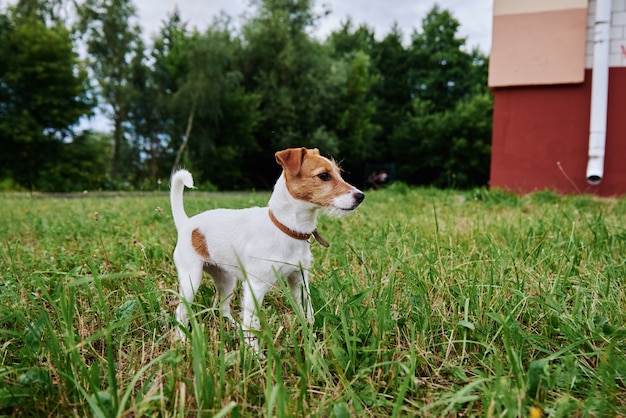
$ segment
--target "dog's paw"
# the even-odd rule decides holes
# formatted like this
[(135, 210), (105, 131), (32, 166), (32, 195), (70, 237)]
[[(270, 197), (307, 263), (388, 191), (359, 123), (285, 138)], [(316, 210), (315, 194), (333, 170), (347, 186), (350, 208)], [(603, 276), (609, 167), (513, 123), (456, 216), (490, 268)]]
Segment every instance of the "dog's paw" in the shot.
[[(181, 325), (177, 325), (173, 332), (174, 336), (174, 341), (184, 343), (186, 343), (188, 339), (187, 333), (184, 331)], [(189, 334), (191, 334), (191, 324), (187, 325), (187, 326)]]
[(248, 347), (248, 348), (259, 361), (263, 361), (266, 360), (266, 355), (261, 351), (257, 348), (258, 349), (251, 348), (253, 347)]
[(265, 360), (266, 358), (265, 354), (260, 350), (259, 340), (252, 331), (244, 331), (244, 341), (247, 348), (260, 360)]
[(245, 343), (248, 347), (253, 349), (253, 350), (258, 352), (259, 350), (259, 341), (257, 337), (255, 336), (253, 332), (246, 330), (244, 330), (244, 339)]

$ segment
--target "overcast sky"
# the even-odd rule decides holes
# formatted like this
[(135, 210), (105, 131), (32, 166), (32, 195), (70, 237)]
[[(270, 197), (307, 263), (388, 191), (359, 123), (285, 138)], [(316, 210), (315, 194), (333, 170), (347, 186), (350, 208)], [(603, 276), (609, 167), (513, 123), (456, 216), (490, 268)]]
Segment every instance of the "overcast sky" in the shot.
[[(449, 10), (460, 23), (458, 36), (466, 38), (466, 46), (470, 48), (478, 46), (483, 53), (489, 54), (491, 45), (492, 12), (493, 0), (322, 0), (315, 0), (315, 10), (321, 10), (325, 3), (332, 13), (322, 19), (315, 33), (320, 39), (324, 39), (330, 32), (339, 28), (349, 15), (355, 24), (364, 23), (373, 28), (377, 38), (381, 38), (389, 32), (393, 23), (397, 22), (408, 40), (414, 28), (418, 28), (426, 14), (437, 3), (441, 9)], [(204, 30), (221, 11), (232, 17), (235, 24), (242, 21), (241, 16), (253, 12), (248, 0), (135, 0), (141, 25), (147, 38), (157, 33), (167, 15), (177, 6), (184, 21), (188, 22), (189, 26)]]

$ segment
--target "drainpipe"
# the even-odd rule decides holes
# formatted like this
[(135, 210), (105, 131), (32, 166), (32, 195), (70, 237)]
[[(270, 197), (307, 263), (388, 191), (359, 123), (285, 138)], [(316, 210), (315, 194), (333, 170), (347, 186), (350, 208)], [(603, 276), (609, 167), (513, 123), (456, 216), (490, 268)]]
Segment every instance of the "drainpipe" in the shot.
[(590, 122), (589, 149), (588, 154), (589, 158), (587, 168), (586, 176), (589, 184), (596, 185), (600, 183), (603, 177), (606, 136), (607, 102), (608, 97), (610, 32), (611, 6), (612, 0), (597, 0), (596, 4), (594, 28), (594, 42), (591, 99)]

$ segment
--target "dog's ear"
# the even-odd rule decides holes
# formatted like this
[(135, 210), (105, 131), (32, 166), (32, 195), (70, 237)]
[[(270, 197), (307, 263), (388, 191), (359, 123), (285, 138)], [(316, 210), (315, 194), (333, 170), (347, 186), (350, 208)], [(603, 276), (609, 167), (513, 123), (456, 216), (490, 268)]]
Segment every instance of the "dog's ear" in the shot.
[(275, 154), (276, 162), (281, 165), (285, 171), (289, 173), (290, 175), (295, 176), (299, 173), (304, 159), (307, 154), (307, 149), (303, 147), (301, 148), (291, 148), (280, 151)]

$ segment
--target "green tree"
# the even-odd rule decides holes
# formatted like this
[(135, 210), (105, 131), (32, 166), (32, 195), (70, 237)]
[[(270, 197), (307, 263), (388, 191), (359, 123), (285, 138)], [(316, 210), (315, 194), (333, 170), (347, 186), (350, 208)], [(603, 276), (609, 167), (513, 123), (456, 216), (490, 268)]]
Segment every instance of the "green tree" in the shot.
[(348, 19), (339, 30), (331, 33), (327, 41), (334, 59), (333, 67), (343, 74), (340, 85), (336, 87), (339, 93), (334, 99), (335, 103), (333, 109), (337, 116), (332, 127), (339, 139), (339, 154), (344, 160), (343, 167), (351, 181), (360, 181), (365, 163), (373, 159), (380, 152), (379, 147), (375, 140), (380, 130), (380, 126), (373, 121), (377, 111), (373, 89), (380, 79), (371, 59), (371, 55), (376, 45), (374, 34), (367, 26), (361, 25), (353, 30), (352, 22)]
[(445, 183), (440, 182), (441, 185), (465, 188), (486, 185), (489, 179), (491, 147), (491, 133), (493, 106), (493, 99), (489, 91), (475, 94), (467, 100), (459, 101), (454, 111), (449, 114), (450, 135), (452, 139), (448, 157), (444, 163), (443, 174), (446, 179)]
[(257, 93), (260, 97), (260, 110), (263, 116), (256, 137), (261, 150), (250, 169), (263, 174), (259, 179), (269, 188), (277, 175), (272, 153), (276, 150), (291, 146), (318, 146), (325, 154), (330, 149), (338, 149), (337, 140), (323, 116), (332, 105), (336, 95), (331, 89), (332, 62), (325, 47), (309, 36), (309, 30), (320, 17), (312, 11), (311, 0), (264, 0), (254, 2), (257, 8), (255, 15), (244, 25), (242, 32), (244, 47), (241, 63), (246, 91)]
[(377, 79), (372, 73), (369, 55), (362, 51), (357, 51), (349, 58), (346, 84), (341, 98), (342, 110), (339, 116), (336, 128), (338, 135), (341, 139), (340, 144), (340, 155), (348, 160), (351, 167), (359, 167), (365, 162), (376, 154), (374, 139), (381, 127), (371, 122), (376, 110), (375, 102), (370, 91)]
[(375, 142), (377, 147), (377, 151), (372, 160), (376, 163), (386, 163), (392, 161), (389, 144), (390, 134), (404, 121), (412, 100), (409, 79), (411, 69), (409, 53), (402, 43), (402, 32), (395, 23), (390, 32), (381, 41), (374, 44), (372, 52), (372, 63), (378, 76), (377, 81), (372, 87), (372, 93), (376, 100), (376, 113), (372, 116), (373, 123), (380, 126)]
[(131, 65), (130, 79), (132, 83), (131, 103), (129, 113), (129, 121), (131, 126), (133, 147), (135, 150), (137, 175), (143, 177), (147, 176), (152, 180), (156, 180), (158, 176), (158, 167), (159, 159), (163, 147), (160, 135), (163, 131), (163, 122), (164, 118), (159, 103), (159, 88), (155, 81), (153, 68), (147, 64), (145, 54), (146, 49), (141, 39), (137, 44), (136, 50)]
[(234, 73), (227, 74), (225, 70), (230, 54), (226, 47), (229, 36), (227, 32), (219, 31), (209, 31), (204, 36), (196, 31), (187, 37), (178, 40), (182, 43), (177, 45), (186, 60), (186, 72), (178, 89), (174, 94), (172, 104), (186, 115), (187, 120), (183, 139), (177, 152), (173, 167), (178, 167), (181, 161), (182, 155), (189, 142), (196, 116), (210, 119), (211, 125), (215, 125), (220, 116), (220, 96), (222, 88), (228, 83), (232, 83), (237, 81), (225, 79), (229, 77), (235, 79), (239, 76)]
[(418, 100), (413, 101), (411, 112), (406, 119), (392, 134), (391, 141), (398, 167), (398, 178), (412, 184), (464, 188), (487, 184), (489, 174), (489, 167), (493, 102), (490, 93), (477, 94), (466, 100), (459, 101), (454, 109), (436, 112), (430, 102)]
[(81, 117), (90, 113), (93, 104), (89, 97), (86, 71), (81, 67), (69, 32), (60, 21), (35, 13), (36, 9), (30, 2), (26, 8), (23, 3), (10, 8), (0, 16), (0, 111), (0, 175), (12, 178), (16, 182), (30, 188), (37, 187), (42, 171), (64, 158), (62, 144), (71, 140), (75, 135), (74, 130)]
[(16, 17), (28, 17), (35, 18), (43, 23), (47, 26), (53, 26), (57, 24), (62, 24), (64, 27), (66, 23), (64, 16), (67, 13), (69, 0), (18, 0), (15, 4), (13, 10)]
[(377, 44), (374, 33), (370, 28), (365, 25), (360, 25), (355, 29), (352, 21), (349, 17), (341, 26), (338, 30), (332, 31), (326, 42), (331, 48), (333, 58), (340, 59), (353, 54), (358, 51), (362, 51), (369, 55), (371, 54)]
[[(254, 134), (259, 118), (257, 94), (245, 92), (241, 85), (242, 76), (238, 66), (238, 59), (242, 49), (239, 39), (234, 37), (227, 18), (223, 17), (216, 19), (204, 33), (187, 31), (185, 24), (181, 20), (175, 10), (163, 26), (159, 34), (154, 40), (150, 77), (157, 94), (157, 109), (161, 116), (161, 131), (159, 138), (167, 147), (169, 168), (183, 165), (193, 168), (197, 183), (210, 183), (217, 187), (230, 189), (241, 187), (246, 183), (247, 173), (245, 169), (246, 156), (257, 151)], [(254, 186), (248, 180), (247, 185)]]
[(177, 140), (184, 128), (178, 123), (180, 119), (178, 106), (174, 105), (172, 98), (184, 81), (189, 65), (185, 49), (185, 39), (188, 35), (186, 24), (181, 19), (179, 13), (177, 8), (167, 16), (160, 29), (159, 34), (155, 36), (149, 52), (151, 65), (147, 65), (143, 59), (137, 59), (134, 64), (140, 67), (134, 72), (135, 77), (134, 81), (136, 92), (133, 104), (132, 121), (138, 136), (142, 136), (146, 139), (144, 143), (149, 143), (150, 166), (149, 171), (152, 178), (169, 176), (174, 158), (174, 151), (172, 147), (179, 144)]
[(117, 180), (121, 168), (129, 166), (120, 164), (125, 138), (123, 124), (127, 121), (134, 92), (134, 87), (131, 81), (133, 68), (133, 59), (138, 53), (140, 42), (140, 29), (136, 22), (136, 11), (131, 0), (87, 0), (78, 6), (78, 31), (86, 35), (87, 51), (89, 55), (89, 66), (98, 83), (98, 92), (107, 105), (104, 112), (110, 115), (113, 121), (114, 129), (113, 153), (111, 167), (111, 177), (113, 181)]
[(471, 96), (476, 80), (472, 78), (472, 56), (462, 49), (465, 43), (465, 39), (456, 37), (460, 23), (446, 10), (441, 10), (435, 5), (422, 21), (422, 31), (413, 33), (410, 51), (410, 85), (412, 97), (428, 101), (433, 104), (435, 112), (453, 108), (458, 100)]
[(40, 190), (47, 192), (76, 192), (111, 189), (106, 173), (110, 163), (111, 139), (110, 134), (96, 133), (86, 131), (77, 135), (71, 143), (62, 143), (59, 147), (63, 158), (53, 164), (46, 164), (42, 170), (37, 183)]
[(172, 103), (181, 109), (186, 109), (188, 117), (183, 143), (188, 140), (192, 127), (191, 123), (195, 114), (199, 122), (193, 125), (194, 139), (189, 148), (189, 162), (199, 174), (200, 178), (211, 182), (219, 188), (238, 188), (246, 177), (244, 167), (248, 155), (259, 151), (254, 138), (257, 124), (260, 119), (258, 96), (253, 92), (248, 93), (241, 87), (242, 75), (236, 64), (237, 55), (242, 50), (238, 39), (233, 38), (226, 21), (216, 20), (203, 35), (195, 32), (187, 39), (188, 71), (178, 91), (174, 94)]
[(427, 15), (423, 22), (422, 32), (414, 34), (409, 53), (410, 69), (408, 79), (412, 101), (407, 110), (404, 117), (391, 134), (391, 147), (394, 158), (398, 164), (398, 178), (413, 184), (431, 184), (441, 187), (468, 187), (485, 184), (488, 178), (491, 131), (492, 98), (486, 87), (487, 59), (475, 49), (468, 53), (463, 49), (465, 40), (455, 37), (459, 24), (448, 11), (441, 11), (435, 6)]

